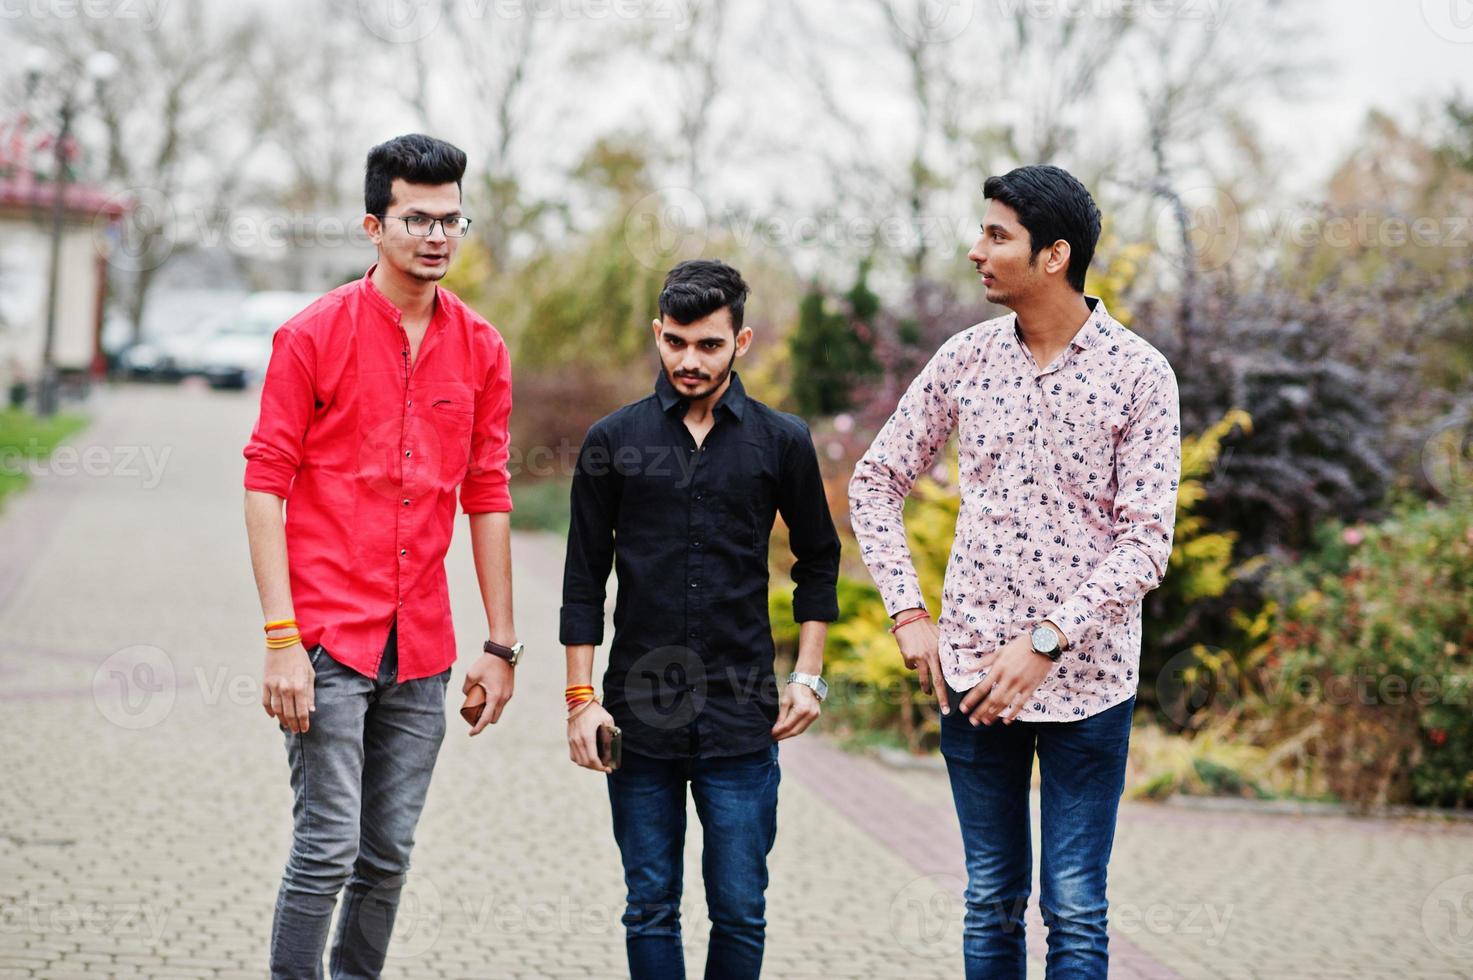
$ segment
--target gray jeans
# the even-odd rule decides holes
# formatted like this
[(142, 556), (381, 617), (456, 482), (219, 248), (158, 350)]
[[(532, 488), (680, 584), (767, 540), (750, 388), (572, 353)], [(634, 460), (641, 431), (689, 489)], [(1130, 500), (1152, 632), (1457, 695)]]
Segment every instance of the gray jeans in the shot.
[(294, 798), (294, 837), (275, 908), (270, 953), (271, 977), (286, 980), (319, 980), (334, 903), (347, 884), (329, 964), (331, 978), (377, 978), (382, 970), (419, 819), (446, 726), (445, 696), (451, 672), (398, 684), (396, 629), (391, 629), (377, 679), (370, 679), (338, 663), (319, 645), (309, 652), (315, 671), (315, 705), (306, 734), (284, 733)]

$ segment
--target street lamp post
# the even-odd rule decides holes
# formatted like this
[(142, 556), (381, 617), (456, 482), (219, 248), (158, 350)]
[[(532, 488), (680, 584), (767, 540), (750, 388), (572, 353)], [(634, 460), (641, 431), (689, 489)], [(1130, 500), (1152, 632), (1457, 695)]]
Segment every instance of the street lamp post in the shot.
[[(54, 355), (61, 275), (61, 250), (65, 229), (67, 188), (70, 176), (67, 166), (66, 154), (75, 110), (73, 90), (69, 83), (62, 100), (59, 130), (54, 146), (53, 195), (49, 280), (40, 383), (38, 393), (38, 415), (48, 417), (56, 412), (59, 398), (59, 377)], [(87, 58), (85, 74), (94, 84), (100, 97), (102, 87), (115, 71), (117, 62), (110, 53), (98, 51)], [(45, 51), (33, 51), (28, 67), (32, 89), (39, 82), (45, 63)]]

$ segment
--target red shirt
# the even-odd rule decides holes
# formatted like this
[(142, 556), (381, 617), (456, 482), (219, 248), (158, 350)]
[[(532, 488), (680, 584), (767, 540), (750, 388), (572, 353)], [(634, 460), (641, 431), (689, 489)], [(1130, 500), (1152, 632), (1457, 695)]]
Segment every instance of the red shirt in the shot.
[(443, 560), (453, 533), (457, 487), (465, 514), (511, 511), (507, 466), (511, 382), (508, 350), (498, 331), (451, 293), (437, 286), (434, 312), (412, 365), (401, 313), (371, 282), (367, 276), (326, 294), (277, 330), (262, 390), (259, 417), (246, 448), (245, 488), (285, 498), (291, 592), (304, 647), (321, 644), (334, 659), (366, 676), (376, 676), (391, 623), (397, 614), (398, 681), (438, 675), (455, 662), (456, 650)]

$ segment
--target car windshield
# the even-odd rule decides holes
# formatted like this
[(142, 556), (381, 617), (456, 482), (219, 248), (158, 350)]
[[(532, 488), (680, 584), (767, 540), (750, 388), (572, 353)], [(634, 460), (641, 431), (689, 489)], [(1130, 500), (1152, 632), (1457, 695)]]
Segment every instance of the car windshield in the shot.
[(257, 315), (253, 316), (248, 315), (232, 321), (220, 329), (219, 335), (259, 337), (269, 337), (281, 323), (282, 319)]

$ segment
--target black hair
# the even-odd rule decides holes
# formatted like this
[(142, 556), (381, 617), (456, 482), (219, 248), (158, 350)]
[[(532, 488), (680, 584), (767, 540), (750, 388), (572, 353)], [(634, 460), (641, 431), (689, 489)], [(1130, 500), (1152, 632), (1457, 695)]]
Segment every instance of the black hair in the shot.
[(1101, 231), (1101, 214), (1093, 199), (1082, 183), (1062, 168), (1050, 165), (1031, 165), (1014, 169), (1005, 175), (988, 177), (984, 184), (984, 197), (1007, 205), (1017, 213), (1020, 222), (1029, 233), (1031, 246), (1030, 264), (1042, 250), (1061, 240), (1068, 242), (1071, 250), (1066, 279), (1076, 291), (1083, 293), (1087, 269), (1092, 259)]
[(383, 215), (390, 206), (392, 195), (391, 189), (393, 180), (398, 178), (414, 184), (433, 185), (455, 183), (460, 189), (467, 162), (466, 153), (449, 143), (423, 134), (407, 134), (373, 146), (368, 155), (365, 170), (365, 209), (368, 214)]
[(745, 302), (750, 288), (735, 268), (719, 260), (689, 260), (676, 265), (668, 274), (658, 300), (659, 309), (662, 315), (681, 325), (688, 325), (723, 308), (729, 308), (734, 331), (740, 332), (743, 324)]

